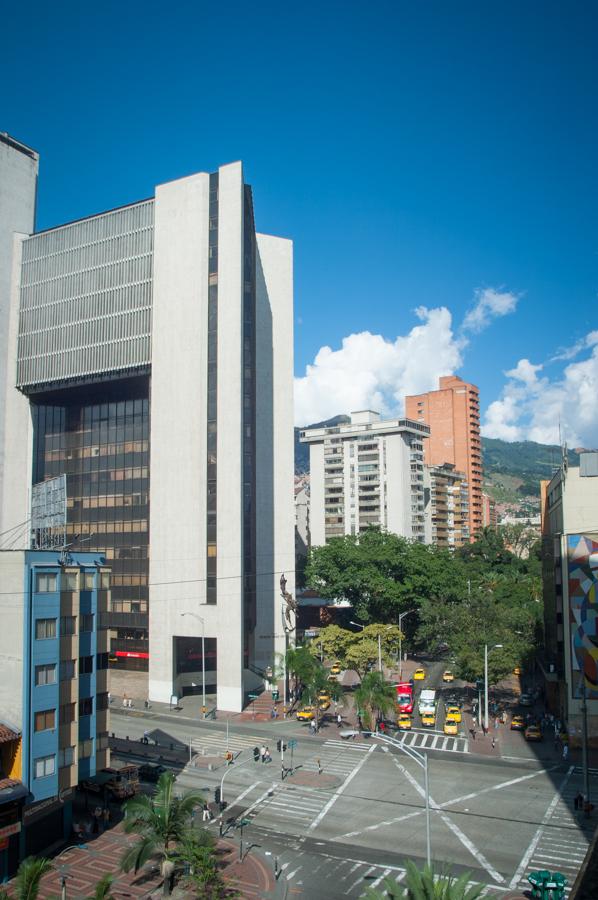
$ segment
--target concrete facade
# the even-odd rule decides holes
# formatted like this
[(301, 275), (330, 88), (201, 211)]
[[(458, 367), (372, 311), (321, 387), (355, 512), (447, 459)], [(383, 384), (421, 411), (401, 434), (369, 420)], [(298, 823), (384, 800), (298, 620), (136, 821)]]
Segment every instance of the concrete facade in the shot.
[[(593, 745), (598, 745), (598, 695), (596, 688), (593, 648), (596, 644), (596, 620), (592, 613), (581, 614), (586, 636), (583, 643), (591, 648), (585, 658), (585, 679), (573, 656), (573, 640), (580, 624), (580, 613), (573, 610), (571, 593), (573, 572), (578, 566), (587, 588), (592, 578), (596, 581), (598, 552), (594, 551), (590, 556), (574, 556), (571, 546), (579, 536), (585, 541), (598, 546), (598, 474), (582, 474), (584, 470), (581, 465), (575, 468), (562, 466), (549, 482), (542, 482), (542, 546), (546, 657), (540, 661), (546, 680), (546, 692), (555, 712), (567, 724), (572, 744), (579, 744), (582, 732), (582, 686), (585, 681), (587, 694), (588, 734)], [(581, 453), (580, 460), (586, 457), (598, 458), (598, 453)], [(589, 588), (588, 598), (597, 589), (595, 585)]]
[(423, 445), (429, 434), (428, 426), (408, 420), (381, 420), (379, 414), (371, 411), (351, 413), (351, 423), (332, 427), (307, 429), (301, 432), (301, 441), (310, 444), (310, 524), (312, 546), (324, 545), (331, 537), (356, 534), (372, 525), (407, 538), (425, 542), (426, 538), (423, 461)]
[[(14, 269), (14, 242), (16, 233), (30, 234), (34, 229), (39, 156), (35, 151), (6, 134), (0, 132), (0, 502), (2, 497), (2, 488), (5, 478), (5, 445), (6, 397), (5, 384), (13, 382), (16, 369), (16, 360), (10, 335), (11, 329), (11, 315), (14, 310), (11, 303), (11, 293)], [(1, 527), (2, 512), (0, 503), (0, 531), (5, 530)]]
[(11, 470), (2, 494), (2, 530), (28, 521), (32, 481), (67, 474), (67, 537), (84, 535), (88, 545), (114, 559), (114, 600), (108, 611), (113, 663), (149, 668), (149, 699), (168, 702), (173, 694), (202, 690), (202, 634), (206, 640), (206, 683), (221, 709), (240, 710), (283, 648), (279, 580), (285, 572), (288, 590), (294, 591), (293, 430), (290, 410), (293, 390), (293, 252), (290, 240), (255, 233), (251, 192), (239, 162), (158, 186), (155, 198), (14, 241), (8, 351), (11, 371), (21, 373), (6, 382), (7, 467)]
[(482, 528), (482, 465), (479, 406), (479, 392), (476, 386), (466, 382), (457, 376), (447, 376), (439, 378), (439, 390), (406, 397), (405, 404), (406, 417), (416, 421), (427, 423), (430, 427), (430, 438), (423, 447), (426, 465), (436, 466), (448, 463), (466, 475), (469, 493), (468, 540), (473, 541)]

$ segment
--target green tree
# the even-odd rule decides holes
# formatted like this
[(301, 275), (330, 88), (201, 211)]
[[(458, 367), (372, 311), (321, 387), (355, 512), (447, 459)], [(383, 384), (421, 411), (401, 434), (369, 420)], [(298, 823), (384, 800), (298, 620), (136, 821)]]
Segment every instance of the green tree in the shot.
[(38, 896), (42, 877), (52, 868), (52, 864), (50, 860), (42, 857), (37, 858), (31, 856), (21, 862), (14, 883), (17, 900), (35, 900)]
[(186, 792), (179, 798), (174, 794), (175, 777), (172, 772), (165, 772), (159, 778), (155, 794), (151, 797), (144, 795), (138, 795), (126, 803), (125, 832), (138, 834), (139, 840), (124, 851), (120, 864), (122, 871), (127, 872), (133, 869), (136, 872), (152, 858), (160, 860), (161, 872), (164, 878), (164, 894), (168, 894), (173, 860), (176, 854), (176, 847), (185, 837), (190, 827), (193, 810), (204, 801), (201, 792), (192, 790)]
[(177, 847), (177, 861), (183, 864), (186, 870), (185, 874), (180, 883), (187, 896), (189, 891), (193, 891), (193, 896), (208, 900), (217, 900), (221, 898), (238, 896), (238, 892), (229, 887), (224, 880), (220, 871), (216, 849), (216, 842), (212, 835), (204, 829), (197, 832), (187, 832)]
[(351, 603), (356, 615), (362, 622), (396, 623), (400, 612), (418, 606), (423, 597), (444, 597), (451, 599), (462, 597), (466, 591), (465, 571), (461, 560), (445, 550), (415, 542), (411, 543), (405, 539), (375, 528), (370, 528), (358, 535), (349, 535), (333, 539), (323, 546), (311, 548), (305, 573), (307, 583), (327, 599), (344, 599)]
[(406, 873), (405, 885), (400, 884), (388, 877), (384, 880), (380, 889), (369, 888), (363, 896), (369, 900), (384, 900), (389, 897), (393, 900), (476, 900), (482, 895), (484, 885), (469, 886), (470, 873), (464, 873), (457, 878), (449, 874), (435, 875), (432, 867), (426, 866), (420, 871), (410, 859), (406, 863)]
[(287, 650), (286, 657), (286, 664), (287, 672), (293, 677), (295, 684), (295, 693), (301, 693), (304, 686), (313, 680), (314, 674), (320, 664), (307, 645), (301, 645), (296, 647), (291, 647)]
[(385, 682), (383, 675), (379, 672), (371, 672), (363, 676), (360, 686), (354, 692), (355, 703), (358, 709), (363, 711), (362, 720), (367, 730), (371, 730), (374, 724), (380, 716), (384, 716), (394, 707), (395, 697), (395, 689), (393, 685)]
[(94, 892), (87, 900), (112, 900), (112, 885), (114, 878), (111, 874), (107, 873), (97, 882)]

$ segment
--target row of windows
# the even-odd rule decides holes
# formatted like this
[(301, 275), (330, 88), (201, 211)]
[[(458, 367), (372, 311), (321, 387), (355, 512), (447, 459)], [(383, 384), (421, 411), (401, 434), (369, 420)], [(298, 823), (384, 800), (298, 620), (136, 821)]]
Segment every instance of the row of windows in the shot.
[[(35, 636), (37, 640), (54, 639), (57, 635), (57, 618), (37, 618), (35, 624)], [(60, 633), (64, 636), (71, 636), (77, 633), (77, 616), (62, 616), (60, 620)], [(80, 617), (80, 633), (92, 632), (94, 629), (94, 613), (82, 614)]]
[[(54, 775), (56, 771), (56, 754), (36, 758), (34, 762), (34, 775), (36, 779)], [(75, 760), (75, 745), (58, 750), (58, 767), (63, 768), (73, 765)], [(79, 742), (78, 747), (78, 759), (84, 759), (89, 758), (93, 755), (94, 749), (94, 739), (90, 738)], [(97, 746), (97, 750), (100, 751), (108, 747), (108, 733), (103, 733), (98, 735), (96, 740)]]
[[(89, 590), (93, 590), (95, 585), (95, 573), (84, 573), (79, 577), (79, 573), (71, 572), (63, 572), (61, 579), (61, 590), (66, 591)], [(57, 591), (58, 577), (56, 573), (38, 573), (36, 577), (36, 591), (39, 593), (52, 593)], [(104, 571), (100, 575), (99, 588), (106, 590), (110, 588), (110, 574)]]

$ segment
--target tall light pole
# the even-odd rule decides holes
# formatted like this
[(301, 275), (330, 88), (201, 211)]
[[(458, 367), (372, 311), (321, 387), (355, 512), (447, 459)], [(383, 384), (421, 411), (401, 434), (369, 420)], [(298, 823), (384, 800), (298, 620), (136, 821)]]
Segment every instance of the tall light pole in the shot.
[[(379, 633), (377, 638), (378, 642), (378, 664), (379, 672), (382, 673), (382, 658), (381, 637), (381, 633)], [(364, 630), (366, 626), (360, 624), (352, 621), (350, 621), (350, 624), (354, 625)], [(390, 625), (386, 627), (387, 629), (393, 627)]]
[(202, 626), (202, 716), (205, 720), (206, 714), (206, 696), (205, 673), (205, 622), (204, 618), (197, 614), (192, 612), (184, 612), (179, 614), (183, 617), (186, 616), (190, 616), (199, 620)]
[(415, 608), (399, 614), (398, 621), (399, 619), (399, 683), (402, 679), (402, 619), (409, 614), (418, 611)]
[[(484, 719), (485, 731), (487, 732), (489, 727), (488, 704), (488, 646), (486, 643), (484, 646), (485, 653), (484, 654), (484, 697), (485, 701), (484, 712)], [(502, 644), (495, 644), (489, 649), (491, 650), (504, 647)]]

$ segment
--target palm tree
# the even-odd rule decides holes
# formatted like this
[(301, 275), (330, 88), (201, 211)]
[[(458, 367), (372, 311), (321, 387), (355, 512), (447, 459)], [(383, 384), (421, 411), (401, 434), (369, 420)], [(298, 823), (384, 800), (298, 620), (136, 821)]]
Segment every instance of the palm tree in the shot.
[(20, 865), (15, 880), (16, 897), (20, 900), (36, 900), (39, 892), (40, 884), (43, 875), (52, 868), (52, 864), (50, 860), (42, 857), (38, 858), (32, 856), (25, 859)]
[(354, 692), (355, 701), (358, 708), (364, 711), (364, 723), (368, 728), (372, 723), (372, 716), (376, 720), (380, 715), (384, 715), (393, 708), (395, 700), (395, 690), (392, 684), (387, 683), (381, 672), (373, 671), (364, 676), (359, 687)]
[(186, 791), (180, 799), (174, 795), (175, 775), (171, 772), (165, 772), (159, 778), (155, 794), (151, 797), (144, 795), (138, 795), (126, 803), (125, 832), (139, 834), (139, 840), (124, 851), (120, 864), (122, 871), (127, 872), (132, 869), (136, 872), (152, 858), (160, 860), (161, 873), (164, 878), (164, 894), (168, 896), (176, 845), (184, 839), (191, 826), (192, 813), (195, 807), (203, 803), (203, 797), (199, 791)]
[(112, 896), (111, 889), (114, 878), (111, 874), (107, 873), (97, 882), (93, 895), (87, 899), (90, 900), (112, 900)]
[(430, 900), (477, 900), (484, 889), (484, 885), (469, 886), (470, 873), (464, 873), (457, 879), (449, 873), (435, 876), (433, 869), (426, 865), (421, 872), (410, 859), (406, 864), (406, 886), (404, 887), (390, 878), (385, 879), (380, 890), (371, 888), (367, 890), (364, 896), (368, 900)]

